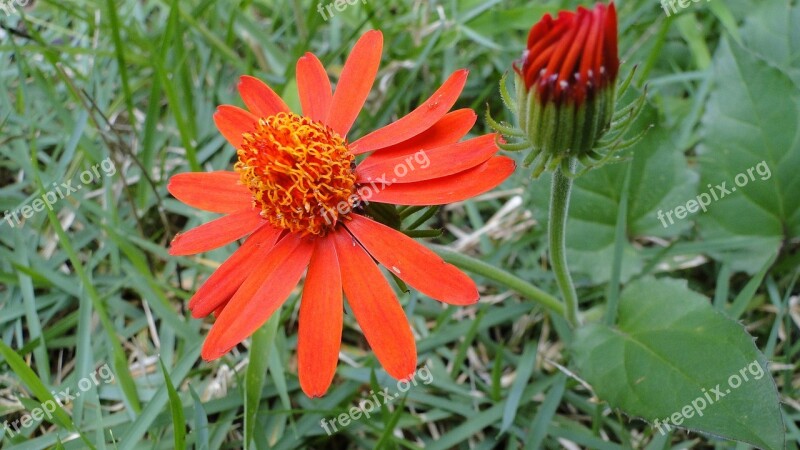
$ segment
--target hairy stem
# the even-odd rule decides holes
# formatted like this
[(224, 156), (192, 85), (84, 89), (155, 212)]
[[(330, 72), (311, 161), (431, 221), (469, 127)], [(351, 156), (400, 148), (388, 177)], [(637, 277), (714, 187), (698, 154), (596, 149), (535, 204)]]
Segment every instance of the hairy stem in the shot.
[[(550, 204), (549, 223), (548, 227), (549, 235), (549, 246), (551, 263), (565, 306), (567, 320), (574, 328), (581, 324), (578, 315), (578, 301), (576, 291), (568, 267), (566, 257), (566, 227), (573, 179), (568, 174), (564, 174), (560, 166), (553, 174)], [(569, 164), (570, 173), (574, 170), (576, 159), (572, 158)]]
[(429, 246), (441, 257), (447, 262), (467, 271), (475, 273), (505, 286), (515, 291), (525, 297), (538, 303), (553, 312), (563, 317), (565, 313), (564, 305), (557, 298), (529, 283), (503, 270), (486, 263), (438, 245)]

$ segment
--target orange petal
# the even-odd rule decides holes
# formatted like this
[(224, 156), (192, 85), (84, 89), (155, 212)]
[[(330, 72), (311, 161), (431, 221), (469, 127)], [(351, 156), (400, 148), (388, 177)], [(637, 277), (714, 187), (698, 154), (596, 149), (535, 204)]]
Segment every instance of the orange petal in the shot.
[(248, 235), (265, 222), (263, 218), (255, 210), (248, 209), (227, 215), (192, 229), (185, 233), (179, 234), (173, 239), (169, 251), (170, 255), (191, 255), (208, 251), (221, 247), (244, 237)]
[(239, 173), (228, 171), (218, 171), (214, 172), (204, 172), (182, 173), (171, 177), (166, 189), (176, 198), (187, 205), (206, 211), (225, 214), (243, 210), (252, 207), (253, 197), (249, 190), (238, 182), (240, 178)]
[(480, 165), (496, 154), (499, 149), (496, 144), (497, 135), (489, 134), (477, 138), (428, 150), (421, 150), (413, 155), (406, 156), (402, 155), (390, 158), (378, 158), (364, 161), (356, 168), (357, 182), (364, 183), (380, 178), (384, 175), (394, 183), (410, 183), (440, 178), (458, 173)]
[(432, 298), (454, 305), (467, 305), (476, 303), (480, 298), (476, 285), (469, 277), (454, 266), (446, 263), (432, 251), (404, 234), (362, 216), (352, 214), (350, 221), (345, 224), (347, 228), (363, 246), (371, 256), (409, 285)]
[(553, 20), (550, 14), (545, 14), (540, 21), (535, 24), (530, 30), (527, 43), (527, 47), (530, 48), (537, 42), (543, 38), (552, 29), (553, 25)]
[(308, 264), (314, 247), (313, 242), (290, 233), (280, 241), (245, 281), (224, 309), (208, 334), (201, 351), (201, 356), (208, 361), (219, 358), (253, 333), (281, 306), (295, 288)]
[[(241, 285), (272, 249), (280, 236), (281, 231), (268, 224), (263, 226), (246, 240), (244, 244), (238, 249), (218, 268), (214, 272), (196, 292), (189, 302), (188, 306), (194, 318), (202, 318), (208, 316), (211, 312), (223, 307), (230, 299)], [(216, 311), (215, 317), (219, 317), (220, 311)]]
[(407, 379), (412, 376), (416, 368), (416, 344), (405, 314), (396, 297), (394, 292), (375, 263), (356, 240), (344, 230), (339, 229), (333, 233), (342, 276), (343, 291), (361, 329), (377, 358), (387, 372), (396, 379)]
[[(571, 81), (571, 77), (575, 74), (580, 72), (580, 59), (585, 54), (586, 48), (586, 41), (593, 21), (591, 12), (583, 7), (578, 7), (578, 25), (579, 29), (574, 41), (568, 50), (565, 58), (559, 71), (558, 85), (556, 87), (559, 92), (563, 92), (569, 89), (575, 90), (575, 86), (564, 88), (560, 83), (562, 81)], [(582, 83), (578, 83), (577, 86), (582, 86)]]
[(213, 117), (216, 125), (219, 130), (232, 146), (239, 150), (243, 141), (242, 134), (253, 131), (256, 127), (258, 121), (258, 117), (247, 111), (237, 107), (229, 105), (223, 105), (218, 107), (216, 112)]
[(374, 82), (380, 64), (383, 41), (383, 37), (381, 31), (371, 30), (364, 34), (355, 45), (343, 68), (339, 81), (333, 96), (331, 107), (327, 122), (328, 126), (345, 138), (361, 110)]
[(306, 55), (300, 58), (297, 63), (297, 79), (298, 91), (302, 107), (303, 115), (320, 122), (326, 123), (331, 106), (332, 98), (332, 90), (330, 81), (324, 67), (317, 57), (311, 53), (306, 53)]
[(469, 132), (477, 120), (477, 116), (472, 109), (461, 109), (447, 114), (429, 129), (413, 138), (395, 145), (376, 150), (365, 159), (362, 164), (386, 158), (393, 158), (399, 156), (407, 156), (424, 149), (430, 149), (459, 142)]
[(333, 379), (338, 360), (343, 324), (343, 305), (341, 276), (334, 244), (331, 238), (316, 239), (316, 246), (309, 266), (300, 306), (298, 340), (298, 369), (301, 388), (308, 397), (319, 397), (325, 394)]
[(248, 109), (256, 116), (260, 118), (266, 118), (281, 112), (289, 112), (290, 110), (281, 97), (262, 81), (254, 77), (248, 76), (241, 76), (238, 87), (240, 95)]
[(358, 154), (390, 146), (404, 141), (414, 137), (428, 129), (445, 115), (454, 105), (464, 88), (469, 73), (466, 69), (455, 71), (444, 84), (427, 100), (412, 112), (400, 119), (357, 140), (349, 148), (354, 154)]
[(381, 188), (379, 183), (377, 192), (367, 189), (366, 185), (359, 190), (363, 200), (368, 201), (405, 205), (438, 205), (465, 200), (493, 189), (511, 175), (515, 168), (515, 164), (512, 159), (497, 155), (479, 166), (460, 173), (442, 178), (414, 183), (397, 183)]

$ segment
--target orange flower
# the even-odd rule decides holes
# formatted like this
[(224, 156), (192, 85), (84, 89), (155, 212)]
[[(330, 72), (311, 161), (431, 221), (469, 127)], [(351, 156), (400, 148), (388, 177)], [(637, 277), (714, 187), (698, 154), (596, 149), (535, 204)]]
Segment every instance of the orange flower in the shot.
[[(349, 143), (346, 137), (367, 98), (380, 64), (383, 39), (381, 32), (369, 31), (358, 40), (345, 64), (335, 92), (320, 61), (309, 52), (297, 62), (297, 81), (303, 115), (293, 114), (277, 94), (258, 79), (243, 76), (238, 89), (249, 111), (232, 106), (220, 106), (214, 118), (219, 130), (237, 150), (236, 171), (180, 174), (171, 178), (168, 189), (178, 199), (192, 207), (226, 215), (176, 237), (169, 252), (174, 255), (188, 255), (208, 251), (249, 236), (242, 246), (212, 274), (188, 303), (194, 317), (201, 318), (213, 313), (218, 317), (201, 349), (204, 360), (217, 359), (252, 334), (282, 305), (307, 270), (300, 307), (298, 347), (299, 376), (302, 389), (308, 396), (323, 396), (332, 381), (338, 359), (343, 321), (343, 292), (374, 354), (389, 374), (398, 379), (410, 378), (416, 368), (416, 347), (412, 332), (393, 290), (376, 263), (380, 263), (407, 284), (432, 298), (454, 305), (471, 305), (480, 299), (475, 283), (465, 274), (407, 236), (364, 215), (363, 202), (411, 205), (433, 205), (465, 200), (496, 187), (512, 173), (515, 163), (509, 158), (497, 156), (494, 134), (460, 142), (475, 123), (476, 114), (468, 109), (449, 112), (466, 84), (467, 70), (456, 71), (424, 104), (400, 120)], [(354, 156), (373, 152), (356, 166)]]

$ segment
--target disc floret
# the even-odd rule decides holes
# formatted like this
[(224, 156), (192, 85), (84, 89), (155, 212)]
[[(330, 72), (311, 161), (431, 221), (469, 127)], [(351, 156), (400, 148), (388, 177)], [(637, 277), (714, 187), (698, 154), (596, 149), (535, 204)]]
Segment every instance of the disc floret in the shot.
[(239, 172), (241, 181), (253, 194), (255, 208), (259, 208), (263, 217), (276, 227), (304, 235), (324, 235), (339, 222), (347, 219), (347, 215), (339, 211), (350, 211), (357, 200), (355, 183), (356, 176), (353, 170), (354, 157), (348, 148), (346, 140), (324, 124), (296, 114), (283, 112), (259, 120), (254, 131), (243, 134), (243, 142), (237, 152), (239, 161), (235, 165), (235, 170)]

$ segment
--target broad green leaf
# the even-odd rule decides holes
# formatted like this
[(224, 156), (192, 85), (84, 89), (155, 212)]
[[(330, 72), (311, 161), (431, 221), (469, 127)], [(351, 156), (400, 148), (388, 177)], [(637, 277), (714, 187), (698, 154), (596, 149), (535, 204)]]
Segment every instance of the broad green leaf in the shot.
[(767, 449), (783, 449), (784, 429), (776, 387), (767, 369), (767, 362), (743, 327), (712, 307), (706, 298), (689, 290), (684, 281), (647, 279), (628, 286), (621, 296), (618, 326), (614, 328), (598, 324), (588, 324), (577, 331), (572, 349), (579, 375), (589, 382), (598, 396), (613, 407), (652, 423), (656, 432), (669, 430), (664, 423), (748, 443)]
[[(698, 149), (701, 173), (700, 194), (712, 199), (707, 212), (699, 217), (701, 235), (707, 239), (746, 237), (747, 246), (714, 255), (731, 263), (734, 269), (754, 272), (779, 249), (783, 242), (800, 236), (800, 196), (796, 195), (800, 187), (796, 169), (800, 163), (800, 136), (797, 125), (800, 120), (800, 92), (790, 78), (783, 72), (734, 43), (724, 39), (715, 57), (714, 66), (716, 86), (711, 93), (703, 121), (704, 129), (702, 144)], [(712, 201), (716, 194), (718, 201)]]
[(747, 17), (742, 31), (744, 46), (752, 51), (760, 57), (789, 73), (793, 80), (800, 86), (800, 42), (800, 7), (791, 5), (792, 0), (776, 0), (759, 4)]

